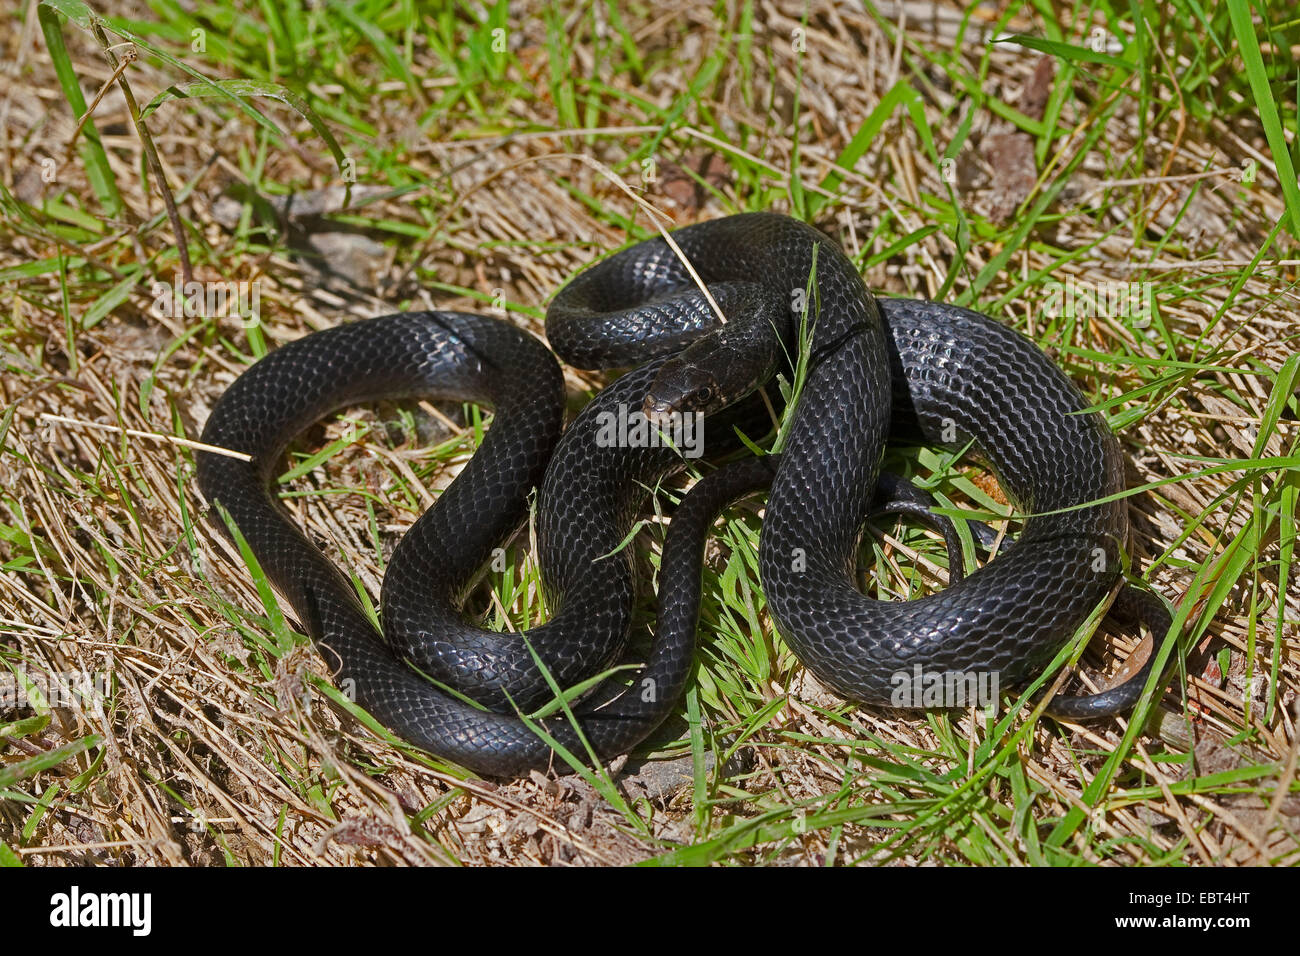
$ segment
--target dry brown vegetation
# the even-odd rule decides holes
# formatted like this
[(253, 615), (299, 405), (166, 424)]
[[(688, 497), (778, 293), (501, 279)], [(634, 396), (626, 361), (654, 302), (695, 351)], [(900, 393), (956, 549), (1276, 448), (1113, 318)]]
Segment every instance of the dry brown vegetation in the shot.
[[(795, 49), (803, 2), (756, 3), (749, 56), (717, 55), (742, 25), (692, 3), (623, 12), (646, 68), (617, 70), (595, 53), (605, 8), (564, 19), (572, 54), (563, 66), (599, 134), (533, 133), (567, 126), (547, 79), (556, 44), (536, 3), (511, 11), (508, 78), (529, 94), (483, 83), (491, 124), (464, 106), (413, 127), (458, 79), (426, 44), (414, 45), (414, 91), (361, 46), (336, 85), (312, 78), (313, 101), (359, 112), (393, 167), (361, 170), (354, 196), (368, 201), (350, 224), (294, 211), (269, 251), (253, 242), (237, 196), (260, 153), (260, 177), (337, 211), (339, 172), (311, 129), (289, 110), (268, 110), (292, 135), (270, 138), (221, 101), (168, 102), (148, 120), (201, 277), (261, 280), (262, 333), (269, 347), (344, 320), (409, 305), (481, 308), (502, 290), (516, 320), (537, 332), (547, 298), (585, 262), (628, 241), (635, 204), (590, 165), (554, 154), (581, 153), (616, 168), (663, 125), (654, 112), (687, 103), (654, 154), (659, 174), (645, 196), (684, 222), (757, 206), (787, 210), (791, 170), (815, 197), (839, 154), (898, 79), (910, 78), (939, 149), (964, 138), (954, 165), (939, 168), (906, 110), (896, 110), (814, 219), (856, 255), (911, 239), (865, 272), (882, 293), (956, 297), (976, 285), (974, 302), (1057, 352), (1086, 393), (1104, 399), (1166, 377), (1116, 410), (1146, 408), (1120, 430), (1133, 486), (1191, 473), (1210, 461), (1293, 456), (1297, 425), (1292, 411), (1259, 438), (1276, 371), (1296, 349), (1294, 261), (1254, 260), (1285, 212), (1266, 141), (1248, 112), (1203, 122), (1172, 98), (1145, 111), (1139, 71), (1113, 89), (1075, 72), (1055, 108), (1047, 103), (1060, 68), (1051, 58), (1008, 44), (988, 52), (998, 8), (919, 4), (877, 4), (877, 13), (813, 2), (802, 54)], [(743, 703), (704, 697), (712, 725), (752, 730), (756, 766), (710, 791), (725, 802), (706, 821), (685, 789), (644, 771), (620, 784), (649, 822), (644, 833), (582, 779), (468, 780), (374, 735), (307, 680), (327, 670), (309, 646), (274, 654), (257, 592), (234, 550), (205, 518), (188, 450), (163, 436), (196, 438), (214, 401), (257, 349), (237, 321), (159, 316), (143, 277), (95, 324), (84, 319), (134, 264), (169, 278), (176, 266), (174, 237), (119, 86), (111, 85), (93, 113), (126, 211), (103, 218), (73, 141), (75, 124), (36, 26), (33, 2), (0, 38), (7, 225), (0, 232), (0, 271), (63, 256), (64, 268), (5, 272), (0, 435), (0, 658), (27, 676), (112, 672), (106, 707), (53, 707), (47, 726), (0, 738), (0, 770), (94, 735), (97, 742), (11, 784), (0, 806), (0, 839), (30, 865), (438, 863), (627, 863), (697, 842), (769, 812), (773, 829), (721, 859), (818, 863), (833, 840), (837, 860), (1034, 859), (1005, 817), (1028, 787), (1044, 840), (1121, 740), (1125, 721), (1061, 728), (1045, 720), (999, 761), (1020, 768), (979, 782), (964, 826), (925, 824), (902, 846), (868, 814), (841, 827), (799, 827), (798, 820), (852, 782), (843, 801), (890, 820), (891, 804), (937, 794), (854, 763), (845, 740), (950, 771), (986, 732), (970, 714), (936, 720), (851, 707), (818, 689), (785, 652)], [(1157, 722), (1127, 751), (1115, 792), (1065, 846), (1085, 859), (1139, 864), (1167, 854), (1192, 864), (1296, 861), (1300, 807), (1294, 795), (1300, 599), (1274, 524), (1175, 676)], [(420, 454), (467, 429), (457, 408), (346, 446), (294, 485), (291, 511), (377, 595), (383, 555), (473, 449), (468, 444), (442, 449), (430, 484)], [(1196, 573), (1228, 555), (1282, 472), (1224, 496), (1241, 471), (1193, 477), (1131, 498), (1138, 569), (1163, 556), (1151, 583), (1175, 603), (1204, 597), (1218, 577), (1191, 594)], [(1043, 316), (1043, 281), (1125, 282), (1141, 263), (1159, 298), (1164, 340), (1105, 316), (1064, 328)], [(92, 35), (64, 28), (88, 100), (113, 74)], [(178, 79), (174, 70), (144, 55), (124, 70), (140, 104)], [(1032, 118), (1059, 107), (1049, 148), (992, 109), (996, 101)], [(954, 244), (951, 217), (929, 200), (951, 187), (973, 228), (964, 251)], [(1110, 634), (1093, 667), (1125, 659), (1134, 638)], [(1237, 782), (1181, 788), (1179, 782), (1237, 771)], [(699, 64), (718, 59), (717, 73), (690, 99)], [(914, 550), (889, 536), (885, 553), (906, 567)], [(1038, 20), (1017, 17), (997, 30), (1042, 34)], [(1275, 659), (1279, 665), (1273, 706), (1260, 699)], [(312, 436), (312, 450), (342, 434), (336, 422)], [(112, 12), (148, 21), (151, 10), (128, 2)], [(383, 189), (424, 178), (425, 187), (391, 198)], [(918, 820), (931, 803), (900, 808), (892, 820)], [(0, 725), (36, 716), (36, 710), (0, 710)], [(212, 76), (240, 75), (226, 65), (191, 61)], [(746, 724), (763, 701), (782, 702), (756, 725)], [(361, 422), (392, 421), (395, 411), (354, 413)], [(1013, 235), (1023, 216), (1039, 217), (1032, 233)], [(979, 103), (953, 76), (966, 77), (987, 99)], [(572, 375), (575, 396), (600, 381)]]

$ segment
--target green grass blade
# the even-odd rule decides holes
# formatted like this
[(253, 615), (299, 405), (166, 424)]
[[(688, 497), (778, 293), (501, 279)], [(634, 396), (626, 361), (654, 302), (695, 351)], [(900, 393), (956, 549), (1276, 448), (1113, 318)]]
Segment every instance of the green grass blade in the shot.
[[(48, 51), (64, 94), (77, 120), (81, 120), (88, 108), (63, 38), (61, 21), (55, 10), (71, 4), (71, 0), (43, 0), (38, 9), (38, 17)], [(81, 152), (89, 182), (107, 216), (115, 218), (121, 215), (124, 205), (113, 175), (98, 132), (92, 118), (86, 121), (81, 133)]]
[(1300, 188), (1272, 89), (1270, 87), (1252, 17), (1249, 0), (1227, 0), (1232, 26), (1268, 144), (1273, 157), (1286, 205), (1291, 219), (1293, 236), (1300, 240)]

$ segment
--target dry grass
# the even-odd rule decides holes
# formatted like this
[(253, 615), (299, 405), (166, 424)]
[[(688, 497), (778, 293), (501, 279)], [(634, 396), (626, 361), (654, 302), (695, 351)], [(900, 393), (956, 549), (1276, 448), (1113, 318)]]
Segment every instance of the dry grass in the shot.
[[(293, 113), (273, 112), (295, 135), (269, 138), (229, 107), (208, 101), (166, 104), (149, 122), (201, 277), (261, 280), (262, 327), (251, 337), (236, 321), (158, 316), (143, 280), (91, 328), (84, 316), (134, 266), (171, 278), (175, 245), (119, 88), (111, 87), (94, 113), (126, 212), (102, 218), (72, 142), (75, 125), (36, 30), (34, 4), (1, 40), (8, 77), (2, 101), (8, 224), (0, 238), (0, 271), (63, 256), (37, 275), (6, 271), (0, 467), (0, 659), (27, 676), (112, 673), (106, 705), (0, 711), (0, 769), (85, 741), (81, 749), (2, 788), (0, 839), (29, 864), (631, 863), (679, 846), (742, 862), (1034, 860), (1034, 844), (1076, 806), (1089, 814), (1063, 848), (1086, 861), (1248, 863), (1297, 859), (1296, 738), (1300, 598), (1278, 541), (1260, 541), (1221, 606), (1175, 655), (1187, 663), (1162, 707), (1163, 725), (1125, 750), (1110, 799), (1082, 798), (1127, 725), (1030, 726), (1011, 751), (975, 759), (990, 729), (972, 716), (901, 716), (847, 706), (815, 687), (762, 624), (772, 667), (740, 700), (728, 697), (725, 653), (706, 651), (700, 704), (712, 728), (751, 731), (758, 766), (730, 782), (709, 780), (710, 808), (689, 788), (666, 800), (627, 784), (644, 829), (579, 778), (494, 783), (466, 778), (374, 735), (328, 701), (310, 677), (326, 670), (312, 650), (269, 653), (262, 602), (233, 550), (204, 518), (188, 451), (165, 436), (197, 436), (215, 399), (256, 352), (318, 328), (407, 305), (481, 308), (503, 293), (517, 321), (537, 331), (547, 298), (585, 262), (628, 241), (635, 205), (585, 164), (550, 154), (581, 152), (635, 177), (662, 110), (686, 104), (653, 154), (659, 175), (646, 196), (686, 222), (749, 207), (788, 210), (792, 170), (812, 198), (861, 124), (900, 77), (911, 78), (936, 144), (965, 139), (954, 165), (939, 166), (907, 112), (898, 110), (814, 217), (866, 263), (867, 283), (882, 292), (965, 300), (1023, 329), (1057, 354), (1086, 393), (1104, 401), (1189, 367), (1118, 406), (1131, 487), (1189, 473), (1210, 461), (1295, 455), (1294, 410), (1259, 438), (1276, 371), (1296, 350), (1294, 262), (1253, 261), (1286, 212), (1261, 130), (1248, 114), (1202, 121), (1176, 103), (1143, 115), (1140, 71), (1115, 90), (1076, 74), (1044, 155), (989, 104), (1026, 104), (1042, 81), (1038, 53), (990, 43), (991, 13), (923, 4), (878, 4), (878, 15), (817, 2), (805, 27), (802, 2), (761, 2), (754, 6), (752, 57), (715, 55), (744, 25), (688, 3), (625, 13), (625, 27), (652, 70), (605, 70), (607, 8), (566, 19), (581, 122), (608, 132), (499, 135), (572, 126), (546, 82), (556, 42), (541, 8), (514, 11), (507, 74), (527, 96), (484, 82), (485, 115), (431, 109), (457, 78), (427, 46), (414, 48), (418, 89), (391, 80), (376, 57), (332, 85), (313, 80), (314, 101), (359, 107), (393, 166), (360, 169), (360, 186), (426, 185), (361, 207), (351, 222), (300, 219), (332, 271), (283, 241), (265, 249), (225, 195), (267, 182), (302, 192), (338, 186), (330, 155)], [(335, 450), (327, 463), (294, 482), (293, 513), (377, 595), (383, 556), (472, 450), (473, 426), (449, 408), (451, 426), (422, 414)], [(1188, 595), (1199, 570), (1212, 568), (1290, 467), (1232, 492), (1241, 471), (1196, 476), (1132, 497), (1135, 563), (1164, 595), (1189, 607), (1219, 579)], [(1127, 281), (1138, 261), (1157, 290), (1163, 341), (1109, 317), (1066, 323), (1044, 316), (1042, 269), (1083, 282)], [(848, 742), (955, 777), (931, 787), (853, 763)], [(92, 36), (65, 29), (88, 98), (112, 75)], [(125, 71), (141, 104), (179, 78), (146, 56)], [(971, 231), (960, 249), (951, 211), (935, 206), (952, 185)], [(881, 552), (906, 568), (920, 537), (886, 538)], [(1022, 806), (1039, 823), (1009, 838), (1010, 812)], [(717, 74), (688, 96), (698, 65), (717, 59)], [(1042, 34), (1038, 18), (1015, 18), (999, 30)], [(1127, 656), (1131, 638), (1110, 636), (1105, 663)], [(806, 827), (818, 814), (851, 805), (859, 814)], [(356, 413), (361, 422), (404, 420), (390, 409)], [(978, 105), (953, 77), (968, 77), (989, 99)], [(1273, 707), (1258, 698), (1278, 660)], [(1259, 163), (1255, 186), (1239, 183), (1243, 162)], [(332, 423), (312, 439), (313, 450), (342, 434)], [(118, 14), (151, 20), (147, 8), (117, 4)], [(40, 179), (44, 157), (56, 159), (54, 182)], [(196, 59), (211, 76), (239, 74)], [(575, 393), (600, 383), (574, 376)], [(706, 172), (697, 190), (685, 167)], [(803, 57), (790, 40), (806, 29)]]

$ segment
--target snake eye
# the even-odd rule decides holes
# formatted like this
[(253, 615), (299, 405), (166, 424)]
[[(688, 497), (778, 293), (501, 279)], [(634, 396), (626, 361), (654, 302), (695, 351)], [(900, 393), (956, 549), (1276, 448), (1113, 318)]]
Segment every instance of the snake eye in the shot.
[(706, 386), (697, 390), (694, 395), (696, 402), (701, 405), (706, 404), (713, 398), (713, 388)]

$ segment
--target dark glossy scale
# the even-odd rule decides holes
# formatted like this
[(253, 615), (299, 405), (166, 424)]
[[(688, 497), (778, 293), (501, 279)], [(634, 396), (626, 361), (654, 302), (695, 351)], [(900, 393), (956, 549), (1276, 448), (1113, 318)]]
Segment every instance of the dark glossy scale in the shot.
[[(762, 537), (760, 572), (773, 617), (800, 659), (828, 686), (863, 703), (891, 704), (898, 675), (929, 671), (996, 674), (1003, 688), (1021, 682), (1055, 652), (1117, 584), (1128, 529), (1123, 501), (1029, 518), (1014, 546), (974, 574), (938, 593), (905, 602), (873, 601), (855, 589), (852, 571), (878, 454), (879, 408), (851, 366), (865, 359), (836, 356), (812, 370), (798, 407), (791, 440), (773, 485)], [(972, 441), (994, 469), (1005, 492), (1024, 512), (1041, 513), (1067, 509), (1113, 495), (1124, 487), (1119, 447), (1097, 415), (1072, 415), (1089, 404), (1056, 366), (1029, 340), (979, 314), (951, 306), (907, 300), (880, 302), (889, 343), (895, 432), (957, 449)], [(813, 346), (841, 335), (835, 315), (824, 313)]]
[[(790, 309), (815, 276), (809, 366), (786, 447), (774, 475), (745, 465), (733, 481), (716, 478), (697, 510), (716, 513), (731, 491), (749, 493), (769, 477), (772, 486), (761, 538), (760, 575), (777, 626), (804, 663), (825, 683), (854, 700), (896, 705), (897, 676), (929, 672), (996, 675), (999, 686), (1010, 687), (1030, 677), (1118, 586), (1128, 527), (1123, 501), (1089, 504), (1123, 490), (1123, 470), (1118, 445), (1097, 414), (1077, 415), (1088, 403), (1060, 370), (1028, 339), (971, 310), (913, 300), (875, 301), (837, 245), (817, 231), (784, 216), (760, 213), (736, 216), (678, 230), (673, 236), (730, 318), (723, 331), (668, 244), (655, 239), (622, 251), (582, 274), (563, 290), (548, 316), (548, 336), (563, 355), (596, 356), (603, 336), (615, 334), (644, 343), (661, 330), (670, 349), (713, 332), (745, 346), (719, 361), (705, 349), (700, 374), (711, 382), (740, 367), (734, 382), (761, 383), (773, 371), (765, 327), (775, 335), (785, 356), (796, 354), (799, 311)], [(953, 448), (971, 444), (993, 466), (1006, 493), (1029, 517), (1015, 545), (971, 576), (936, 594), (906, 602), (873, 601), (856, 589), (856, 554), (866, 518), (881, 505), (873, 496), (886, 437), (891, 433)], [(1146, 681), (1145, 667), (1119, 687), (1091, 697), (1057, 699), (1049, 709), (1061, 716), (1094, 718), (1132, 706)], [(1162, 602), (1128, 588), (1121, 602), (1161, 636), (1170, 621)], [(676, 608), (677, 590), (663, 588), (659, 640), (676, 644), (693, 616)], [(703, 548), (698, 521), (678, 545), (683, 554)], [(651, 385), (659, 398), (674, 398), (659, 379)], [(599, 312), (596, 326), (568, 321)], [(636, 305), (653, 302), (652, 319)]]
[[(461, 604), (470, 584), (526, 516), (529, 492), (539, 484), (538, 555), (552, 612), (550, 621), (527, 632), (527, 639), (562, 688), (614, 664), (627, 639), (635, 587), (629, 551), (620, 550), (650, 486), (685, 463), (671, 447), (604, 447), (599, 439), (604, 413), (638, 409), (658, 361), (622, 377), (582, 411), (559, 442), (565, 395), (558, 363), (539, 341), (500, 320), (460, 312), (396, 314), (321, 331), (279, 348), (246, 371), (223, 394), (203, 430), (203, 442), (254, 456), (251, 463), (207, 452), (197, 455), (199, 485), (206, 498), (227, 510), (275, 587), (283, 594), (346, 690), (396, 734), (445, 758), (487, 774), (513, 775), (549, 765), (552, 751), (516, 714), (506, 694), (525, 711), (552, 697), (521, 636), (484, 630), (464, 621)], [(285, 447), (295, 435), (333, 410), (361, 402), (412, 396), (472, 401), (493, 407), (497, 413), (480, 450), (398, 544), (383, 585), (384, 636), (364, 616), (351, 585), (291, 522), (268, 489)], [(602, 754), (622, 753), (645, 737), (670, 713), (690, 668), (694, 631), (681, 645), (659, 643), (630, 691), (611, 681), (580, 706), (586, 738)], [(407, 662), (495, 711), (477, 709), (423, 680)], [(542, 724), (566, 747), (581, 753), (582, 742), (562, 720)], [(742, 408), (715, 423), (728, 434), (731, 422), (753, 419), (753, 408)], [(735, 447), (725, 435), (716, 445)]]
[[(553, 753), (518, 715), (552, 697), (522, 637), (479, 629), (462, 618), (462, 600), (491, 556), (521, 523), (536, 485), (539, 561), (552, 617), (525, 636), (561, 688), (617, 663), (627, 641), (635, 583), (625, 543), (648, 490), (685, 463), (672, 448), (609, 446), (601, 440), (606, 415), (634, 413), (649, 393), (708, 380), (715, 401), (735, 402), (796, 354), (801, 302), (815, 272), (811, 361), (790, 440), (777, 468), (761, 540), (762, 581), (774, 618), (791, 645), (821, 679), (852, 698), (886, 703), (890, 672), (913, 666), (997, 670), (1005, 681), (1019, 680), (1060, 645), (1117, 581), (1126, 521), (1117, 503), (1031, 519), (1012, 550), (940, 594), (901, 604), (869, 600), (852, 586), (857, 544), (869, 511), (891, 413), (896, 430), (955, 445), (973, 437), (1026, 511), (1066, 507), (1118, 491), (1121, 475), (1117, 446), (1095, 416), (1071, 416), (1083, 403), (1076, 389), (1032, 343), (973, 312), (923, 302), (875, 302), (839, 248), (821, 233), (784, 216), (751, 213), (688, 227), (673, 234), (731, 320), (723, 329), (673, 252), (659, 239), (630, 247), (580, 274), (557, 295), (548, 313), (547, 338), (567, 360), (587, 368), (629, 365), (662, 355), (603, 390), (559, 439), (565, 395), (558, 365), (539, 341), (499, 320), (452, 312), (398, 314), (318, 332), (278, 349), (245, 372), (222, 396), (203, 431), (202, 441), (252, 455), (252, 464), (205, 452), (196, 456), (203, 495), (225, 508), (346, 689), (393, 732), (432, 752), (480, 772), (511, 776), (551, 764)], [(350, 583), (291, 523), (268, 489), (285, 446), (296, 434), (332, 410), (364, 401), (409, 396), (455, 399), (491, 405), (497, 413), (481, 449), (400, 542), (384, 579), (381, 635), (363, 614)], [(713, 517), (726, 501), (772, 481), (771, 460), (721, 471), (687, 495), (673, 521), (662, 562), (659, 627), (648, 659), (628, 688), (609, 680), (575, 706), (586, 740), (605, 758), (641, 742), (671, 711), (690, 670), (698, 614), (700, 554)], [(706, 419), (705, 451), (711, 455), (736, 447), (732, 425), (760, 435), (762, 405), (749, 400)], [(1119, 691), (1070, 704), (1082, 716), (1114, 712), (1135, 698), (1132, 680)], [(570, 751), (585, 752), (566, 720), (553, 717), (543, 725)], [(474, 707), (422, 678), (411, 665), (493, 710)], [(920, 508), (912, 491), (893, 511)]]

